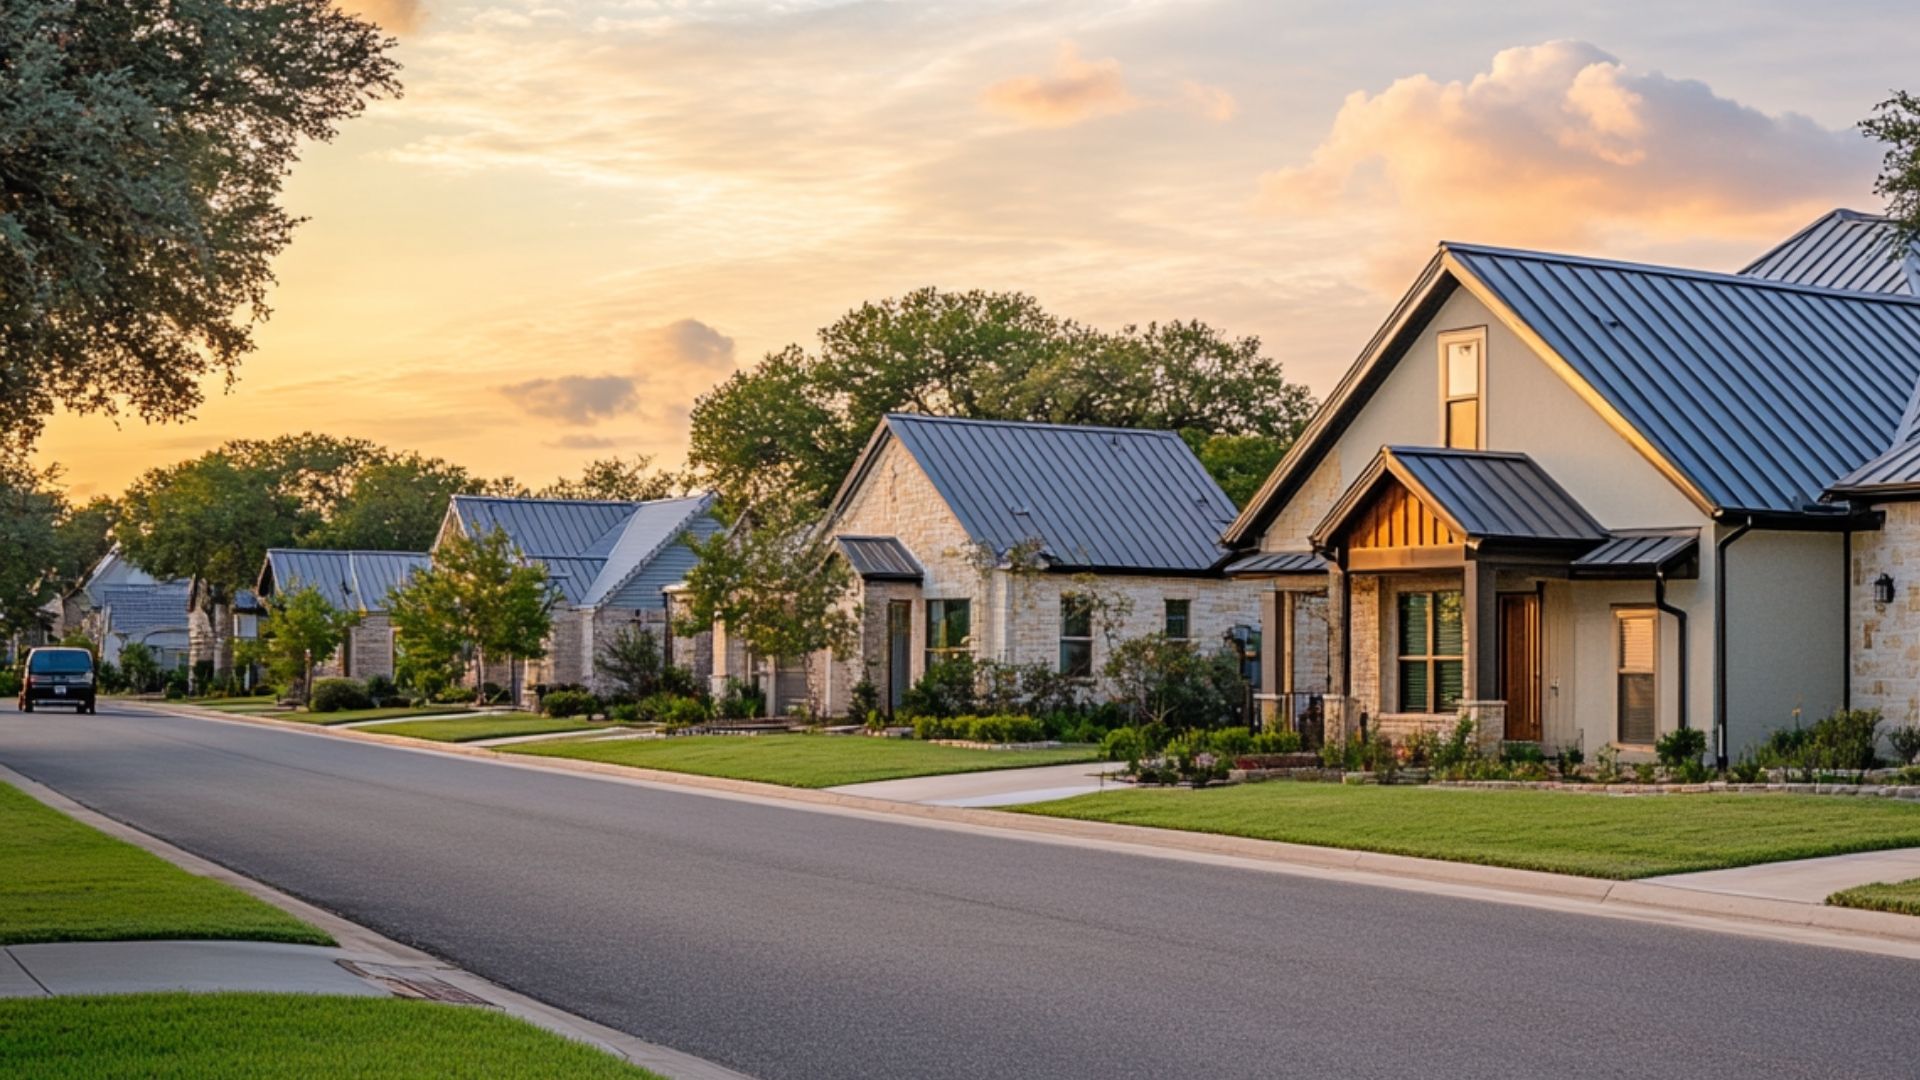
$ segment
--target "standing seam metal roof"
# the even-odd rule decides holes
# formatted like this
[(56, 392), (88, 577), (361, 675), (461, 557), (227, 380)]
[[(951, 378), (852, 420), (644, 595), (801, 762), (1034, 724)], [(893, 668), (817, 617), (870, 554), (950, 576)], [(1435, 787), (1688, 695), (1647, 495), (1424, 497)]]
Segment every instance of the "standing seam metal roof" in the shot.
[(266, 554), (275, 592), (285, 594), (312, 585), (333, 608), (345, 611), (384, 611), (391, 593), (407, 583), (414, 572), (431, 566), (431, 558), (427, 553), (316, 549), (270, 549)]
[(1044, 543), (1042, 554), (1059, 566), (1199, 573), (1213, 568), (1226, 553), (1216, 540), (1236, 509), (1179, 436), (1173, 432), (1002, 421), (980, 421), (891, 413), (881, 422), (921, 466), (970, 536), (1003, 552), (1032, 538)]
[(1740, 271), (1741, 275), (1836, 289), (1910, 296), (1920, 295), (1920, 243), (1901, 250), (1896, 229), (1889, 218), (1840, 208), (1820, 218)]
[(455, 495), (450, 507), (471, 534), (484, 534), (499, 528), (505, 531), (522, 554), (531, 557), (605, 557), (619, 537), (619, 531), (640, 503), (614, 501), (526, 499)]
[(188, 605), (189, 587), (183, 583), (161, 583), (149, 585), (125, 585), (102, 589), (101, 606), (110, 612), (110, 630), (131, 639), (137, 639), (156, 630), (185, 629), (188, 625)]
[(1760, 279), (1451, 244), (1447, 249), (1539, 335), (1718, 508), (1796, 513), (1807, 509), (1834, 478), (1848, 473), (1889, 446), (1920, 373), (1920, 300), (1782, 284)]
[(1438, 510), (1454, 520), (1471, 538), (1546, 541), (1602, 541), (1609, 533), (1527, 454), (1396, 446), (1383, 448), (1380, 455), (1417, 486), (1422, 497), (1430, 497)]
[(1828, 493), (1837, 496), (1870, 495), (1878, 491), (1886, 492), (1905, 491), (1920, 488), (1920, 439), (1910, 439), (1898, 444), (1833, 484)]
[(1226, 566), (1223, 571), (1227, 576), (1256, 576), (1272, 574), (1310, 574), (1325, 573), (1327, 568), (1325, 560), (1318, 555), (1310, 552), (1260, 552), (1241, 557)]
[(1700, 532), (1696, 529), (1665, 531), (1622, 532), (1572, 561), (1571, 567), (1575, 573), (1649, 572), (1666, 567), (1696, 551)]
[(923, 569), (903, 543), (895, 537), (842, 536), (835, 537), (835, 544), (856, 574), (867, 580), (886, 580), (919, 581), (924, 577)]

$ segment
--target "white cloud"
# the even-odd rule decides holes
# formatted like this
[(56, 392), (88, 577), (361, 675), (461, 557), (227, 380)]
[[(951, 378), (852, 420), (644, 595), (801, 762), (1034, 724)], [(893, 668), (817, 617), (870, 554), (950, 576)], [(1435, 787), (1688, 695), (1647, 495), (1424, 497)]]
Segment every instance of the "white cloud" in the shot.
[(1018, 76), (995, 83), (984, 92), (982, 100), (989, 108), (1034, 126), (1055, 127), (1076, 124), (1089, 119), (1129, 111), (1142, 104), (1127, 87), (1119, 60), (1111, 58), (1092, 60), (1083, 59), (1074, 43), (1064, 41), (1058, 48), (1054, 69), (1050, 74)]
[(501, 392), (522, 410), (531, 415), (577, 425), (583, 425), (630, 410), (638, 402), (633, 378), (616, 375), (588, 376), (566, 375), (530, 380), (501, 387)]
[(730, 368), (735, 361), (735, 340), (699, 320), (691, 318), (683, 318), (643, 333), (640, 345), (641, 360), (650, 368), (662, 363), (709, 371)]

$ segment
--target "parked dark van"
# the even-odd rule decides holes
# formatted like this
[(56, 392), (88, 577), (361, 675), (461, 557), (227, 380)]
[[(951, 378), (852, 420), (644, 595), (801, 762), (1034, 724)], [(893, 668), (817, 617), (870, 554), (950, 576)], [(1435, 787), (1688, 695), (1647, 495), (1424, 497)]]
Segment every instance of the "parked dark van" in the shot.
[(94, 713), (96, 709), (96, 674), (92, 655), (88, 649), (71, 647), (34, 648), (28, 655), (19, 702), (20, 711), (32, 713), (37, 705), (55, 705), (72, 706), (77, 712)]

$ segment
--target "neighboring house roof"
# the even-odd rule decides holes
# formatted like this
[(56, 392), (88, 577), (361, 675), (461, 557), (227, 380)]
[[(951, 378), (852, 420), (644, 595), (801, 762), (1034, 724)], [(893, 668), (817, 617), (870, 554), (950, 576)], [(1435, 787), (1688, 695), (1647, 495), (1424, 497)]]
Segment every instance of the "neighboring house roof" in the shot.
[(310, 586), (337, 610), (365, 612), (386, 610), (389, 595), (405, 584), (414, 572), (430, 567), (432, 558), (426, 553), (315, 549), (269, 549), (259, 588), (262, 594), (285, 594)]
[(185, 583), (172, 582), (157, 584), (116, 586), (101, 590), (101, 606), (108, 614), (108, 629), (130, 641), (137, 641), (156, 631), (185, 629), (188, 625), (188, 606), (189, 588)]
[(1319, 555), (1308, 552), (1259, 552), (1236, 559), (1227, 565), (1223, 572), (1229, 576), (1260, 576), (1282, 574), (1304, 574), (1325, 573), (1327, 564)]
[(1920, 297), (1920, 242), (1901, 247), (1894, 223), (1888, 217), (1838, 208), (1826, 214), (1740, 271), (1742, 275), (1828, 288)]
[(1720, 513), (1815, 515), (1823, 489), (1891, 445), (1920, 374), (1920, 299), (1825, 289), (1757, 278), (1447, 243), (1225, 536), (1233, 546), (1249, 547), (1379, 387), (1431, 315), (1456, 288), (1466, 287), (1544, 355), (1545, 361), (1704, 510)]
[(1920, 493), (1920, 439), (1908, 437), (1896, 441), (1895, 445), (1832, 484), (1827, 491), (1828, 497), (1846, 497), (1869, 498), (1877, 496)]
[(1369, 469), (1357, 480), (1314, 533), (1315, 544), (1322, 543), (1371, 496), (1377, 481), (1391, 475), (1438, 515), (1455, 532), (1472, 540), (1597, 544), (1610, 534), (1529, 456), (1519, 453), (1396, 446), (1383, 448)]
[(902, 542), (894, 537), (842, 536), (835, 537), (836, 546), (856, 574), (866, 580), (922, 581), (924, 575), (922, 567)]
[(1571, 573), (1579, 577), (1643, 577), (1656, 572), (1672, 570), (1697, 557), (1698, 529), (1676, 529), (1672, 530), (1638, 530), (1617, 532), (1610, 539), (1572, 561)]
[(897, 440), (919, 465), (969, 536), (1002, 554), (1024, 543), (1039, 542), (1040, 556), (1059, 569), (1195, 573), (1213, 570), (1226, 554), (1217, 540), (1235, 508), (1186, 444), (1174, 432), (1022, 422), (965, 420), (895, 413), (885, 416), (834, 501), (835, 510), (843, 510), (888, 439)]
[(185, 583), (186, 578), (164, 583), (129, 562), (116, 546), (100, 558), (90, 570), (78, 588), (91, 608), (100, 608), (105, 590), (123, 586), (147, 586)]
[(469, 536), (502, 529), (525, 559), (543, 564), (565, 603), (575, 607), (650, 607), (663, 605), (662, 588), (680, 579), (695, 559), (679, 540), (685, 533), (707, 534), (719, 527), (712, 515), (714, 495), (702, 494), (680, 498), (632, 502), (455, 496), (448, 510)]

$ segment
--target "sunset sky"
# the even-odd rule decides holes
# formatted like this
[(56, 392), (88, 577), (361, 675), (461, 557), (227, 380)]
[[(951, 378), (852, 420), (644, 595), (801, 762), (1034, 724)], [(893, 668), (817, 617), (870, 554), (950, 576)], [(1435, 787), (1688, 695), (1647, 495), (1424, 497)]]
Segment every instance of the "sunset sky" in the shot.
[(163, 426), (59, 416), (39, 456), (63, 464), (76, 495), (116, 491), (138, 472), (232, 439), (317, 429), (449, 457), (481, 473), (543, 482), (595, 456), (643, 451), (679, 463), (691, 400), (714, 382), (861, 303), (923, 286), (1028, 290), (1054, 311), (1102, 326), (1190, 317), (1262, 339), (1318, 395), (1331, 386), (1439, 239), (1457, 239), (1730, 269), (1836, 204), (1870, 210), (1878, 152), (1850, 128), (1895, 86), (1920, 90), (1920, 21), (1905, 2), (1707, 2), (1368, 4), (1185, 0), (890, 2), (869, 0), (351, 0), (399, 37), (407, 94), (352, 121), (336, 143), (313, 147), (287, 184), (288, 205), (310, 218), (278, 263), (273, 315), (230, 393), (214, 381), (195, 422)]

